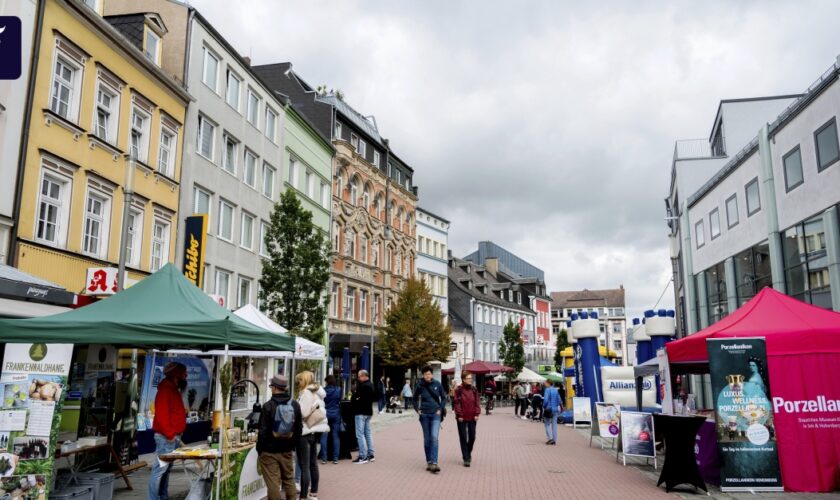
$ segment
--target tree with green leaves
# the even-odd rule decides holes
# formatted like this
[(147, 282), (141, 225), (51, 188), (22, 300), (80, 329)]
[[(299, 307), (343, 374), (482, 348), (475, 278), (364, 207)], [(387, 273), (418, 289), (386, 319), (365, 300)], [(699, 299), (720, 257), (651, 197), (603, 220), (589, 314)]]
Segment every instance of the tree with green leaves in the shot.
[(325, 292), (330, 275), (329, 260), (330, 245), (328, 237), (321, 228), (314, 225), (311, 213), (303, 207), (292, 189), (287, 189), (275, 205), (265, 239), (266, 250), (268, 257), (264, 259), (259, 294), (264, 312), (292, 333), (323, 344), (324, 328), (329, 298)]
[(413, 381), (416, 377), (417, 369), (431, 361), (437, 360), (446, 361), (450, 355), (451, 325), (444, 321), (444, 316), (428, 288), (422, 281), (412, 278), (406, 282), (395, 303), (385, 315), (385, 325), (381, 330), (381, 337), (379, 350), (385, 364), (392, 366), (402, 366), (411, 368)]
[(520, 333), (520, 325), (514, 323), (510, 321), (504, 327), (502, 340), (499, 346), (499, 355), (502, 360), (504, 365), (513, 368), (514, 372), (507, 374), (509, 379), (513, 380), (517, 378), (519, 374), (525, 366), (525, 356), (523, 343)]
[(570, 344), (568, 340), (568, 333), (566, 329), (562, 329), (557, 335), (556, 344), (556, 348), (554, 358), (555, 369), (560, 372), (564, 369), (562, 355), (561, 357), (561, 352), (569, 346)]

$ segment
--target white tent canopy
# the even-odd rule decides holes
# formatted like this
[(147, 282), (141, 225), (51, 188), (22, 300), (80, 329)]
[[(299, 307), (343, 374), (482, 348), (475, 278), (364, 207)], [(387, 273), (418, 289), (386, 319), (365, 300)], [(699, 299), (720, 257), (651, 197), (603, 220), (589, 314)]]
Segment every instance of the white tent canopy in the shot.
[[(540, 383), (545, 382), (546, 379), (537, 373), (524, 366), (522, 370), (519, 374), (516, 379), (516, 381), (530, 383)], [(504, 375), (500, 375), (494, 378), (497, 381), (505, 381), (510, 380)]]
[[(288, 358), (293, 357), (297, 359), (324, 359), (326, 355), (324, 346), (308, 340), (299, 336), (295, 336), (295, 353), (284, 352), (273, 353), (272, 357)], [(278, 324), (250, 303), (235, 311), (234, 314), (247, 321), (270, 331), (278, 333), (286, 333), (289, 331)], [(254, 357), (252, 352), (250, 357)]]

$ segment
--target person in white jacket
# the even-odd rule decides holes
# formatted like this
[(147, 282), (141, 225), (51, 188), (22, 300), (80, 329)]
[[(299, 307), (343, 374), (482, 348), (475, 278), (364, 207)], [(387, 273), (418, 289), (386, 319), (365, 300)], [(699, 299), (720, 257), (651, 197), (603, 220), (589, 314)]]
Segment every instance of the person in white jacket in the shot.
[(319, 473), (317, 459), (317, 446), (320, 441), (321, 433), (329, 431), (324, 400), (326, 393), (315, 381), (315, 377), (312, 371), (303, 371), (296, 376), (296, 386), (299, 392), (297, 400), (301, 408), (302, 428), (301, 438), (296, 451), (299, 468), (301, 472), (300, 491), (300, 499), (317, 498), (317, 493), (319, 481)]

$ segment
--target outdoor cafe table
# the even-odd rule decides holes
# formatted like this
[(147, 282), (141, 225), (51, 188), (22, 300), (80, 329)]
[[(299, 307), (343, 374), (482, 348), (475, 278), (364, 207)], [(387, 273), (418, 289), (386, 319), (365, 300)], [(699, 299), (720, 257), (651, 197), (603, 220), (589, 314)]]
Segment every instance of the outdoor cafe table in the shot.
[(657, 485), (659, 487), (664, 481), (667, 493), (678, 484), (690, 484), (707, 492), (707, 488), (700, 474), (696, 461), (694, 450), (697, 432), (705, 422), (706, 418), (702, 416), (685, 416), (661, 414), (654, 414), (654, 426), (656, 434), (664, 439), (665, 445), (665, 461)]
[[(214, 449), (203, 447), (196, 447), (192, 448), (179, 448), (170, 453), (158, 456), (162, 462), (172, 463), (177, 461), (181, 461), (186, 465), (187, 460), (193, 462), (196, 467), (192, 468), (184, 466), (185, 473), (190, 483), (190, 491), (197, 488), (198, 483), (204, 479), (210, 477), (211, 473), (218, 470), (218, 462), (222, 455), (218, 449)], [(227, 455), (233, 455), (253, 448), (255, 444), (250, 443), (232, 447), (227, 450)]]

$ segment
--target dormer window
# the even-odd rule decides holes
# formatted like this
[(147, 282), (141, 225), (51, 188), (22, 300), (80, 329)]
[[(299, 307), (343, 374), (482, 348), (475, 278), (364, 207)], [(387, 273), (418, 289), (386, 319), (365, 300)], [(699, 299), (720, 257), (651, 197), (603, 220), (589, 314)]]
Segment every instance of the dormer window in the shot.
[(147, 29), (145, 38), (144, 55), (157, 65), (160, 66), (161, 38), (151, 30)]

